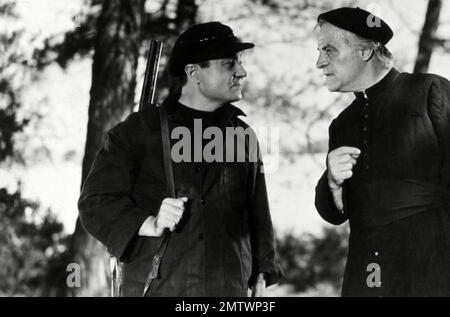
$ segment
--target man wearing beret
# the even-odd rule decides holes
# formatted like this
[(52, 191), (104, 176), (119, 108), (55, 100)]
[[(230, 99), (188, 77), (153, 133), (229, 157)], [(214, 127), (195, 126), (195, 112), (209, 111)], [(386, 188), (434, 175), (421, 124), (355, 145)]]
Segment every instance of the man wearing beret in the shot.
[(327, 169), (317, 184), (315, 202), (317, 210), (325, 220), (339, 226), (348, 220), (350, 225), (349, 250), (342, 291), (342, 296), (450, 296), (450, 81), (437, 75), (401, 73), (393, 68), (392, 55), (385, 46), (393, 36), (392, 30), (383, 20), (359, 8), (340, 8), (319, 15), (318, 58), (317, 67), (323, 71), (328, 89), (334, 92), (350, 92), (355, 94), (355, 99), (329, 126), (329, 152), (327, 158)]
[[(249, 286), (253, 296), (263, 296), (267, 286), (276, 282), (280, 274), (277, 263), (274, 237), (260, 155), (253, 161), (219, 160), (211, 161), (202, 155), (209, 140), (201, 139), (206, 129), (214, 127), (222, 131), (228, 128), (245, 129), (249, 128), (239, 117), (245, 114), (230, 103), (242, 99), (242, 83), (247, 74), (242, 64), (240, 52), (252, 48), (254, 44), (240, 42), (229, 27), (218, 22), (211, 22), (192, 26), (177, 39), (170, 56), (169, 72), (182, 86), (180, 94), (170, 94), (161, 106), (166, 111), (171, 132), (172, 162), (176, 195), (177, 199), (169, 198), (164, 170), (160, 120), (157, 106), (132, 114), (109, 132), (104, 147), (100, 150), (84, 185), (79, 202), (81, 221), (89, 232), (108, 247), (110, 253), (124, 262), (120, 296), (224, 296), (233, 297), (248, 296)], [(174, 159), (174, 144), (179, 142), (174, 135), (181, 131), (188, 131), (192, 137), (193, 149), (186, 160)], [(152, 262), (161, 245), (165, 230), (172, 230), (155, 279), (148, 279), (153, 267)], [(200, 137), (200, 150), (196, 152), (196, 137)], [(220, 149), (221, 143), (215, 151), (226, 151), (229, 147)]]

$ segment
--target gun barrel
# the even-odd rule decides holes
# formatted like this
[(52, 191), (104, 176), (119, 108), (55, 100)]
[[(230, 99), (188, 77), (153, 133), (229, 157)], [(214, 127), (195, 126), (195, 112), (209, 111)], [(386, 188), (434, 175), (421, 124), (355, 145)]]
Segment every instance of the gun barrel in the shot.
[(162, 41), (152, 40), (151, 39), (147, 57), (147, 62), (144, 80), (140, 102), (139, 107), (139, 111), (143, 110), (145, 106), (154, 102), (154, 98), (156, 89), (156, 83), (158, 74), (160, 59), (162, 52)]

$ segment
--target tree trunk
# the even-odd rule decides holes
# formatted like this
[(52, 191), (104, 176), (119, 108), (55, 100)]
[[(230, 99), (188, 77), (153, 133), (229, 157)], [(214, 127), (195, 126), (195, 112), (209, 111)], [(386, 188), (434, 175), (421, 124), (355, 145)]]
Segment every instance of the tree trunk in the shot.
[[(176, 12), (176, 16), (174, 20), (175, 28), (175, 32), (177, 35), (185, 31), (185, 30), (196, 22), (196, 20), (198, 9), (198, 5), (196, 4), (196, 0), (179, 0), (177, 4)], [(181, 88), (177, 85), (173, 85), (172, 81), (167, 68), (162, 74), (159, 80), (158, 85), (159, 89), (156, 95), (156, 101), (161, 103), (166, 96), (166, 94), (160, 94), (166, 89), (172, 93), (176, 94), (180, 92)], [(172, 35), (172, 36), (166, 38), (164, 45), (166, 52), (171, 51), (176, 39), (176, 37)]]
[(442, 0), (429, 0), (428, 7), (424, 24), (421, 36), (419, 42), (419, 49), (417, 58), (416, 63), (414, 69), (414, 73), (426, 73), (428, 69), (435, 44), (436, 32), (439, 25), (439, 18), (442, 6)]
[[(92, 81), (90, 93), (89, 114), (85, 152), (82, 168), (82, 185), (86, 178), (97, 152), (103, 144), (105, 133), (121, 120), (128, 113), (133, 110), (136, 81), (136, 72), (141, 41), (141, 33), (143, 20), (145, 12), (144, 8), (145, 0), (105, 0), (103, 4), (102, 11), (98, 21), (92, 72)], [(75, 294), (79, 296), (107, 296), (109, 289), (109, 258), (105, 247), (85, 232), (78, 218), (72, 241), (72, 250), (75, 263), (79, 263), (81, 270), (81, 287), (75, 290)]]
[(183, 32), (188, 27), (195, 23), (196, 15), (197, 15), (198, 7), (196, 4), (196, 0), (179, 0), (177, 7), (176, 26), (179, 33)]

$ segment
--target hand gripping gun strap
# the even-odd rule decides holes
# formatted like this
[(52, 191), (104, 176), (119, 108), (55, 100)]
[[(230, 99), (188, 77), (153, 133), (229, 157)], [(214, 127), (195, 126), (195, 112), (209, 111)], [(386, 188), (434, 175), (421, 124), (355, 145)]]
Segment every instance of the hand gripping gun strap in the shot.
[[(171, 155), (170, 136), (167, 114), (166, 109), (162, 106), (158, 106), (159, 111), (161, 127), (161, 135), (162, 139), (163, 151), (164, 166), (167, 188), (168, 192), (171, 198), (176, 198), (175, 191), (175, 187)], [(154, 279), (158, 277), (159, 270), (162, 258), (163, 257), (169, 241), (170, 237), (170, 231), (166, 230), (163, 235), (162, 239), (161, 244), (152, 261), (152, 267), (150, 272), (147, 278), (143, 294), (143, 297), (145, 297)]]

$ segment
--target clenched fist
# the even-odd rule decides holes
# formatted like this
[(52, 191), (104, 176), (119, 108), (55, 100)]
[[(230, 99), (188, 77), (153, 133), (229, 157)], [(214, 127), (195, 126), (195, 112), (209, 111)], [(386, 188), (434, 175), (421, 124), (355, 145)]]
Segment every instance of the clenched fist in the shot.
[(328, 178), (328, 183), (333, 195), (334, 201), (338, 210), (343, 211), (342, 192), (342, 186), (345, 180), (350, 179), (353, 175), (353, 168), (356, 164), (357, 160), (362, 152), (358, 148), (350, 147), (341, 147), (329, 153), (327, 158)]
[(158, 237), (162, 236), (166, 228), (173, 232), (180, 221), (183, 215), (188, 198), (187, 197), (183, 197), (178, 199), (167, 198), (163, 200), (157, 216), (152, 216), (148, 217), (141, 227), (139, 231), (139, 235), (143, 236)]

